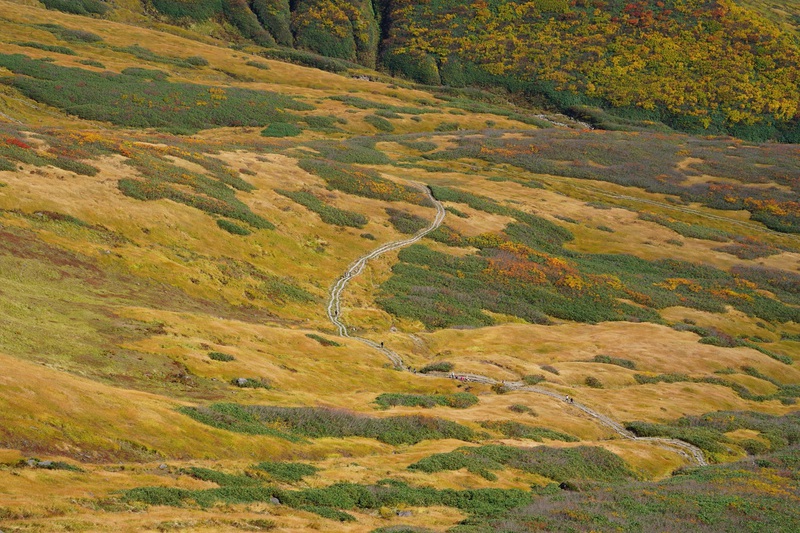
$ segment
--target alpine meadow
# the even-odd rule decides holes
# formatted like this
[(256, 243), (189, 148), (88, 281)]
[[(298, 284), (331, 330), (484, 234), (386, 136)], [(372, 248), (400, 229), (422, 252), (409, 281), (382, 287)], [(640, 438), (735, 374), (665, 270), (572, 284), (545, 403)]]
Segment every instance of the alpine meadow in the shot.
[(0, 532), (233, 532), (237, 531), (406, 533), (639, 532), (796, 532), (800, 526), (800, 6), (789, 0), (0, 0)]

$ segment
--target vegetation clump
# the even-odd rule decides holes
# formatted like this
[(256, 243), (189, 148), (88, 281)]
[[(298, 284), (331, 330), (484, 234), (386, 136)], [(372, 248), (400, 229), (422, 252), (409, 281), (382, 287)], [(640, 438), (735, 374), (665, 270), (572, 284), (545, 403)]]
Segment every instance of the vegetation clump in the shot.
[(282, 122), (274, 122), (269, 124), (266, 128), (261, 131), (261, 135), (265, 137), (292, 137), (300, 135), (302, 132), (302, 128), (294, 124)]
[(300, 481), (305, 477), (315, 475), (320, 469), (312, 465), (306, 463), (292, 462), (262, 462), (252, 467), (268, 473), (273, 480), (291, 483), (295, 483)]
[(429, 226), (429, 222), (423, 218), (403, 210), (392, 208), (386, 208), (386, 212), (389, 216), (389, 221), (396, 230), (405, 234), (413, 234)]
[(234, 361), (235, 357), (231, 355), (221, 352), (213, 351), (208, 353), (209, 358), (216, 361), (227, 362)]
[(216, 224), (222, 229), (232, 234), (245, 236), (253, 233), (248, 229), (228, 220), (224, 219), (216, 219)]
[(588, 480), (608, 482), (636, 479), (635, 475), (618, 456), (599, 447), (581, 446), (570, 448), (553, 448), (545, 446), (539, 446), (532, 448), (520, 448), (501, 445), (490, 445), (479, 447), (461, 447), (452, 452), (431, 455), (409, 466), (409, 469), (430, 473), (464, 468), (479, 474), (493, 470), (501, 470), (507, 467), (514, 468), (546, 477), (558, 482), (573, 480)]
[(539, 442), (543, 442), (543, 439), (563, 441), (564, 442), (579, 442), (578, 438), (568, 434), (546, 428), (532, 426), (512, 421), (485, 421), (481, 423), (481, 427), (501, 433), (505, 437), (512, 438), (533, 440)]
[(223, 486), (219, 488), (194, 490), (169, 487), (141, 487), (124, 491), (122, 498), (124, 502), (138, 502), (150, 505), (163, 505), (181, 508), (192, 503), (204, 508), (220, 503), (230, 504), (265, 503), (277, 498), (282, 504), (291, 508), (308, 511), (333, 520), (342, 521), (354, 521), (355, 517), (341, 510), (373, 510), (402, 504), (412, 506), (443, 506), (455, 508), (474, 516), (496, 516), (509, 509), (531, 502), (530, 493), (517, 489), (495, 489), (441, 490), (425, 487), (414, 487), (400, 481), (385, 479), (373, 485), (363, 485), (346, 482), (333, 484), (326, 487), (297, 490), (286, 490), (268, 485), (255, 485)]
[(368, 220), (365, 216), (355, 212), (342, 209), (329, 205), (322, 201), (319, 197), (308, 191), (289, 191), (276, 188), (276, 192), (293, 200), (299, 204), (318, 214), (323, 222), (334, 225), (347, 227), (362, 228), (367, 224)]
[(614, 357), (606, 355), (601, 354), (594, 357), (592, 361), (597, 363), (608, 364), (614, 365), (633, 370), (636, 369), (636, 364), (632, 361), (627, 359)]
[(11, 83), (29, 98), (48, 104), (84, 119), (107, 121), (123, 126), (144, 128), (148, 127), (192, 133), (201, 129), (225, 126), (261, 126), (289, 118), (284, 109), (308, 110), (313, 108), (290, 97), (273, 93), (233, 87), (223, 88), (187, 83), (174, 83), (161, 79), (148, 80), (135, 75), (103, 73), (71, 67), (64, 67), (18, 55), (0, 54), (0, 65), (17, 74)]
[(305, 336), (316, 341), (323, 346), (330, 347), (341, 347), (342, 345), (337, 342), (314, 333), (309, 333)]
[(431, 408), (438, 405), (461, 409), (470, 407), (478, 403), (478, 399), (475, 395), (465, 392), (460, 392), (451, 394), (413, 394), (391, 393), (384, 393), (375, 398), (375, 402), (380, 408), (385, 409), (395, 406), (401, 406)]
[[(465, 426), (442, 419), (417, 415), (380, 418), (358, 415), (342, 410), (302, 407), (291, 408), (253, 405), (242, 406), (235, 404), (213, 404), (207, 407), (186, 407), (178, 410), (199, 421), (219, 428), (242, 433), (272, 435), (296, 441), (302, 438), (314, 438), (331, 437), (342, 438), (354, 436), (373, 438), (390, 445), (415, 444), (423, 440), (453, 438), (466, 441), (472, 441), (478, 438), (475, 432)], [(279, 426), (281, 431), (275, 430)]]
[(442, 361), (429, 364), (419, 369), (419, 373), (440, 372), (450, 372), (454, 369), (454, 365), (449, 362)]

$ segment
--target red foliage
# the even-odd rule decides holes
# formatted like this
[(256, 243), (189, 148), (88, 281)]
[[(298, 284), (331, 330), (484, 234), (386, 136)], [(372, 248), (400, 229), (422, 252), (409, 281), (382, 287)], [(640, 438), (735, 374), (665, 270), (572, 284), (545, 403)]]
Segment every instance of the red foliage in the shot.
[(32, 147), (26, 143), (19, 139), (12, 137), (9, 137), (5, 138), (5, 143), (9, 145), (16, 146), (20, 148), (27, 149), (31, 149)]

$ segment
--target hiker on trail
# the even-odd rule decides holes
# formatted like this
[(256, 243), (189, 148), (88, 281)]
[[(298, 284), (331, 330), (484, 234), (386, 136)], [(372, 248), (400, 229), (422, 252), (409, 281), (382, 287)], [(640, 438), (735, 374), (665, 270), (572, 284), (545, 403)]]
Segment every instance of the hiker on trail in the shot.
[(568, 394), (565, 398), (565, 400), (567, 403), (571, 403), (571, 398)]
[(384, 343), (382, 340), (380, 343), (380, 347), (382, 348), (384, 347)]

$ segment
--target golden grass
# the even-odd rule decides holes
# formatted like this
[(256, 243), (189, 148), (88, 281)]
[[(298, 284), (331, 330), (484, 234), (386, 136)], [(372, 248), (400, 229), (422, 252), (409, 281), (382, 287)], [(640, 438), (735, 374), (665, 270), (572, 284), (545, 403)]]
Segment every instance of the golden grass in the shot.
[[(236, 196), (278, 228), (236, 238), (218, 228), (211, 216), (168, 200), (141, 202), (121, 195), (117, 180), (137, 174), (119, 155), (91, 161), (101, 171), (92, 178), (49, 167), (2, 173), (0, 226), (30, 231), (44, 245), (73, 252), (109, 276), (131, 276), (128, 282), (93, 288), (60, 272), (44, 258), (5, 257), (0, 263), (2, 291), (0, 374), (0, 508), (22, 517), (13, 525), (41, 530), (134, 531), (180, 528), (191, 531), (235, 531), (233, 520), (268, 518), (278, 523), (277, 531), (364, 531), (401, 522), (444, 531), (465, 517), (455, 509), (419, 508), (408, 518), (382, 518), (379, 513), (355, 513), (359, 522), (340, 524), (306, 513), (272, 505), (216, 506), (208, 510), (153, 507), (133, 513), (101, 511), (95, 505), (116, 490), (147, 485), (198, 487), (211, 485), (170, 473), (191, 464), (237, 472), (261, 460), (307, 460), (324, 469), (301, 485), (320, 487), (339, 481), (370, 483), (389, 477), (417, 485), (459, 489), (483, 487), (522, 488), (548, 480), (508, 468), (493, 483), (466, 471), (426, 474), (407, 470), (407, 466), (433, 453), (448, 452), (467, 443), (448, 439), (394, 447), (366, 438), (320, 439), (304, 444), (213, 429), (176, 412), (175, 407), (213, 400), (288, 406), (331, 406), (379, 416), (422, 414), (454, 420), (478, 431), (483, 420), (512, 420), (579, 436), (581, 443), (547, 442), (553, 446), (600, 445), (617, 454), (646, 479), (661, 479), (686, 462), (678, 454), (652, 443), (624, 440), (581, 411), (549, 396), (520, 392), (497, 395), (487, 386), (394, 371), (384, 355), (353, 340), (336, 338), (323, 310), (328, 288), (353, 260), (383, 243), (403, 238), (389, 224), (384, 202), (328, 191), (321, 179), (300, 169), (292, 156), (227, 149), (227, 144), (273, 146), (254, 128), (219, 128), (188, 137), (221, 148), (216, 156), (233, 168), (256, 172), (242, 177), (257, 188)], [(730, 388), (700, 383), (637, 385), (632, 374), (687, 373), (696, 378), (747, 365), (782, 383), (800, 383), (800, 371), (748, 348), (725, 349), (698, 343), (698, 335), (652, 324), (629, 323), (530, 325), (516, 318), (492, 314), (501, 324), (483, 329), (428, 331), (418, 322), (390, 316), (374, 304), (382, 282), (389, 278), (397, 253), (387, 254), (371, 263), (344, 293), (342, 317), (362, 335), (385, 343), (415, 369), (434, 361), (452, 361), (457, 372), (483, 374), (499, 380), (517, 380), (528, 373), (545, 375), (543, 386), (567, 395), (619, 421), (663, 421), (727, 408), (782, 414), (795, 409), (776, 401), (754, 402), (741, 399)], [(712, 250), (719, 243), (685, 238), (662, 226), (640, 220), (627, 206), (753, 236), (773, 244), (792, 244), (791, 237), (768, 235), (738, 226), (749, 214), (691, 206), (695, 213), (676, 213), (665, 196), (610, 184), (531, 174), (511, 167), (495, 168), (482, 161), (447, 162), (448, 172), (375, 166), (384, 177), (456, 187), (496, 199), (569, 228), (577, 238), (568, 248), (585, 252), (629, 253), (648, 259), (675, 257), (727, 268), (735, 264), (757, 264), (798, 271), (800, 254), (792, 251), (751, 262)], [(391, 105), (417, 105), (417, 99), (436, 100), (425, 91), (354, 79), (270, 60), (268, 72), (245, 65), (256, 48), (236, 51), (211, 36), (222, 30), (213, 23), (169, 31), (146, 18), (138, 0), (119, 0), (114, 22), (42, 10), (37, 2), (0, 2), (3, 48), (35, 57), (54, 56), (58, 64), (77, 66), (80, 59), (97, 59), (114, 72), (135, 65), (170, 70), (103, 47), (69, 43), (81, 55), (73, 57), (8, 44), (17, 39), (63, 44), (30, 24), (55, 23), (96, 33), (112, 46), (141, 45), (169, 56), (201, 55), (211, 66), (170, 73), (174, 80), (271, 90), (296, 96), (317, 106), (306, 114), (342, 116), (349, 120), (334, 136), (307, 130), (297, 141), (373, 133), (362, 118), (375, 111), (355, 109), (328, 97), (347, 93)], [(157, 393), (132, 390), (132, 378), (110, 363), (104, 374), (81, 369), (81, 341), (90, 349), (127, 349), (157, 360), (182, 364), (203, 386), (194, 392), (166, 383)], [(800, 326), (767, 327), (737, 311), (716, 314), (672, 307), (661, 312), (667, 321), (689, 320), (736, 335), (756, 335), (776, 342), (765, 346), (800, 360), (800, 342), (780, 341), (780, 331), (800, 333)], [(230, 276), (222, 266), (228, 259), (250, 264), (269, 275), (285, 277), (318, 298), (309, 304), (247, 297), (244, 292), (259, 282), (252, 275)], [(88, 124), (20, 96), (14, 89), (0, 85), (0, 111), (29, 125), (88, 130)], [(479, 397), (479, 404), (463, 411), (445, 407), (376, 409), (373, 400), (380, 392), (451, 393), (468, 389)], [(442, 122), (457, 122), (461, 129), (482, 129), (490, 119), (500, 128), (523, 127), (520, 123), (491, 114), (449, 114), (447, 103), (437, 100), (437, 113), (392, 120), (398, 133), (431, 131)], [(311, 190), (335, 206), (364, 214), (370, 221), (363, 229), (331, 227), (303, 207), (274, 192), (276, 188)], [(197, 302), (213, 302), (199, 310), (168, 310), (136, 301), (136, 280), (163, 283)], [(501, 231), (512, 219), (453, 204), (470, 218), (448, 215), (445, 223), (468, 236)], [(97, 333), (96, 320), (105, 313), (115, 320), (163, 324), (164, 331), (115, 340)], [(22, 215), (42, 210), (68, 214), (117, 233), (128, 241), (110, 244), (89, 230), (65, 223), (41, 222)], [(20, 459), (32, 456), (82, 462), (86, 474), (13, 467)], [(273, 313), (260, 324), (216, 316), (227, 305)], [(777, 387), (764, 380), (738, 373), (722, 376), (760, 394), (771, 394)], [(234, 389), (225, 383), (236, 377), (269, 378), (274, 389)], [(512, 182), (491, 182), (489, 176), (532, 178), (546, 184), (547, 189), (531, 189)], [(376, 145), (397, 160), (417, 153), (393, 141)], [(601, 354), (634, 361), (636, 370), (588, 361)], [(14, 334), (25, 326), (43, 332), (38, 346)], [(38, 303), (46, 300), (76, 304), (65, 314)], [(749, 430), (728, 433), (735, 442), (763, 438)], [(433, 209), (403, 204), (401, 208), (431, 220)], [(343, 344), (327, 348), (307, 336), (314, 332)], [(456, 255), (474, 252), (425, 241), (426, 245)], [(220, 362), (209, 359), (208, 351), (228, 352), (236, 361)], [(455, 147), (457, 135), (432, 138), (439, 147)], [(111, 138), (123, 135), (96, 123), (90, 131)], [(485, 441), (533, 447), (537, 442), (497, 438)], [(618, 194), (664, 203), (659, 207), (606, 195)], [(214, 68), (254, 78), (252, 83), (236, 82)], [(125, 132), (145, 145), (154, 142), (148, 132)], [(603, 211), (585, 204), (594, 199), (619, 206)], [(195, 163), (172, 157), (176, 165), (205, 174)], [(509, 411), (513, 403), (528, 406), (536, 416)], [(588, 376), (600, 379), (603, 390), (585, 386)], [(701, 215), (722, 216), (732, 222), (710, 221)], [(558, 368), (559, 376), (542, 370), (543, 364)]]

